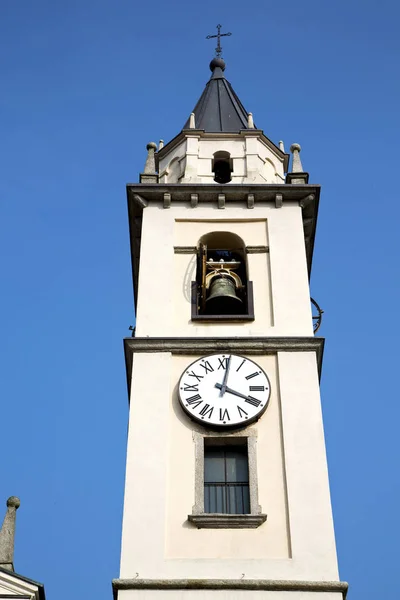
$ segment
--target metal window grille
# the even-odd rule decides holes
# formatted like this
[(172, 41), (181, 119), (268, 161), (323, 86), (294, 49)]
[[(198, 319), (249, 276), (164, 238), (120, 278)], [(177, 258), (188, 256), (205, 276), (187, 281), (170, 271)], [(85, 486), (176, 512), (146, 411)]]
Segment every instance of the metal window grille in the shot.
[(249, 484), (240, 482), (232, 483), (225, 483), (207, 482), (205, 485), (205, 513), (212, 513), (237, 514), (250, 514)]

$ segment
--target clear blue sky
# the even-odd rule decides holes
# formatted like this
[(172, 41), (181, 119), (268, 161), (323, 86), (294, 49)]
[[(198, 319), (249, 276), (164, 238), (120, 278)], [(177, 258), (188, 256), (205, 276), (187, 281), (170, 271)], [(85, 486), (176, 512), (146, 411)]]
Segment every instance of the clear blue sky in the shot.
[(312, 278), (312, 294), (326, 311), (321, 333), (327, 340), (322, 379), (322, 396), (341, 579), (351, 581), (349, 600), (398, 598), (398, 541), (400, 533), (399, 432), (399, 185), (399, 5), (393, 0), (339, 0), (330, 3), (312, 0), (278, 2), (225, 0), (195, 2), (136, 2), (125, 0), (2, 0), (0, 4), (0, 167), (2, 287), (1, 302), (1, 435), (0, 520), (9, 494), (20, 495), (15, 558), (17, 572), (45, 583), (48, 600), (75, 598), (111, 599), (111, 579), (118, 575), (128, 405), (122, 341), (134, 321), (125, 183), (137, 181), (144, 164), (146, 142), (170, 139), (179, 132), (207, 82), (214, 43), (204, 39), (220, 23), (234, 35), (224, 41), (226, 75), (257, 124), (272, 140), (301, 143), (303, 165), (313, 183), (323, 184)]

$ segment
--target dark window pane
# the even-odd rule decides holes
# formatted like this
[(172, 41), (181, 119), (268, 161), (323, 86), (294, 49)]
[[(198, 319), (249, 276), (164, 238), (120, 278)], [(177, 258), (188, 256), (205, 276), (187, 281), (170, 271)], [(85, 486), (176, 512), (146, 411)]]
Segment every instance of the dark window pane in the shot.
[(250, 503), (248, 479), (248, 465), (247, 448), (243, 447), (228, 447), (205, 447), (205, 475), (204, 498), (205, 512), (214, 513), (237, 514), (250, 514)]
[(242, 452), (234, 451), (226, 452), (226, 482), (248, 482), (248, 465), (247, 456)]
[(204, 501), (205, 503), (205, 512), (218, 513), (226, 513), (227, 492), (225, 484), (206, 484), (205, 487)]
[(204, 482), (225, 482), (225, 467), (224, 454), (223, 450), (206, 449), (205, 456), (205, 463)]

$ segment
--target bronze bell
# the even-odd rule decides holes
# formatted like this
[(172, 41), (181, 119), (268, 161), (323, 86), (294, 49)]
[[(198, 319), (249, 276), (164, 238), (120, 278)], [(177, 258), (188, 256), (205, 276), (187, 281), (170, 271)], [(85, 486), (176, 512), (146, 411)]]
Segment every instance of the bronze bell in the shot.
[(207, 313), (212, 314), (237, 314), (242, 312), (242, 301), (236, 294), (236, 287), (235, 282), (231, 276), (221, 275), (213, 278), (210, 285), (210, 292), (206, 301)]

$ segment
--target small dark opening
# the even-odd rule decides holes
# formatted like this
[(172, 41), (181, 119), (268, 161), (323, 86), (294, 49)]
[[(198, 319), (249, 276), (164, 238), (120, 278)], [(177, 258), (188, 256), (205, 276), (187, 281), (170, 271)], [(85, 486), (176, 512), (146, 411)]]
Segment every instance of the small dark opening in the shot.
[(232, 177), (231, 175), (233, 171), (233, 162), (231, 158), (229, 153), (224, 151), (220, 151), (215, 153), (213, 158), (212, 169), (215, 175), (214, 180), (218, 183), (222, 184), (230, 182)]

